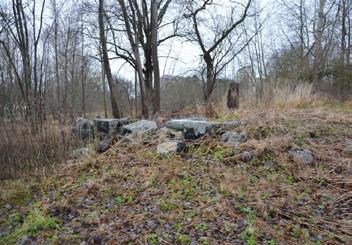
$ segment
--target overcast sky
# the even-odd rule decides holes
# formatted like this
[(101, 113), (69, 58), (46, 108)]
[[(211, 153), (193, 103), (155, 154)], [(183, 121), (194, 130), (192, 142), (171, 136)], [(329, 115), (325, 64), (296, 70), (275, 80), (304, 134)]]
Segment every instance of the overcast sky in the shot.
[[(175, 38), (159, 47), (160, 67), (161, 74), (174, 75), (174, 76), (181, 75), (181, 76), (192, 75), (199, 71), (199, 67), (201, 60), (201, 51), (199, 46), (178, 38)], [(274, 21), (272, 12), (275, 0), (260, 0), (260, 6), (263, 10), (261, 14), (263, 19), (270, 14), (270, 17), (266, 21), (266, 25), (263, 29), (263, 36), (266, 40), (267, 45), (272, 45), (276, 41), (272, 38), (279, 33), (272, 27)], [(120, 71), (119, 74), (129, 79), (134, 80), (134, 72), (132, 68), (120, 61), (115, 60), (112, 65), (114, 72)], [(237, 69), (240, 68), (238, 62), (235, 60), (228, 68), (223, 75), (228, 78), (232, 77)], [(219, 0), (216, 2), (222, 2), (223, 6), (224, 8), (230, 2), (227, 0)], [(245, 54), (241, 54), (238, 59), (244, 59)], [(270, 29), (267, 25), (271, 25)]]
[[(196, 74), (199, 69), (201, 61), (201, 52), (198, 45), (190, 43), (183, 39), (175, 38), (164, 43), (159, 47), (160, 67), (161, 75), (166, 74), (175, 76), (179, 75), (183, 76)], [(261, 15), (261, 19), (267, 18), (263, 30), (263, 37), (267, 50), (266, 55), (270, 55), (270, 53), (280, 41), (278, 41), (280, 37), (275, 20), (275, 14), (274, 9), (277, 9), (275, 5), (276, 0), (256, 0), (257, 3), (262, 10)], [(116, 59), (112, 61), (112, 69), (113, 73), (131, 80), (134, 80), (134, 70), (127, 64)], [(230, 79), (240, 67), (239, 62), (242, 64), (246, 61), (246, 52), (243, 52), (235, 61), (228, 66), (223, 75)], [(227, 10), (230, 5), (230, 0), (216, 0), (213, 2), (217, 3), (217, 8), (211, 13), (214, 15), (220, 15)], [(45, 21), (48, 26), (52, 24), (52, 14), (49, 7), (51, 0), (46, 0), (47, 9), (45, 13), (46, 19)], [(0, 4), (3, 6), (12, 4), (10, 0), (0, 0)], [(35, 0), (39, 10), (42, 0)], [(98, 17), (90, 14), (89, 18), (93, 20)], [(70, 8), (71, 4), (66, 4), (63, 11), (66, 11), (65, 8)], [(70, 2), (70, 0), (56, 0), (59, 2)], [(89, 53), (97, 53), (95, 49)], [(74, 0), (70, 3), (80, 3)], [(253, 28), (250, 23), (247, 28)], [(109, 55), (112, 57), (113, 53)], [(38, 17), (40, 14), (38, 11)]]

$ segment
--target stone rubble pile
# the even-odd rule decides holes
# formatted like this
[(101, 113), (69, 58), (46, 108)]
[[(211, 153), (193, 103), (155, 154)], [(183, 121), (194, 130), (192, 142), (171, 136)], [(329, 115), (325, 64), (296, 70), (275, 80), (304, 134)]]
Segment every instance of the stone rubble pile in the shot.
[[(186, 148), (188, 142), (202, 138), (213, 133), (220, 136), (221, 142), (227, 145), (237, 147), (241, 144), (247, 141), (247, 133), (234, 130), (241, 125), (241, 121), (234, 121), (220, 122), (210, 121), (206, 118), (192, 118), (172, 119), (166, 122), (163, 127), (159, 127), (155, 121), (146, 120), (142, 120), (134, 122), (127, 118), (119, 119), (98, 119), (91, 120), (84, 118), (78, 118), (75, 126), (71, 131), (82, 140), (98, 140), (96, 147), (96, 153), (103, 153), (109, 149), (111, 145), (117, 142), (117, 139), (123, 139), (146, 143), (158, 143), (156, 150), (157, 154), (164, 155), (182, 153)], [(314, 160), (314, 156), (311, 151), (303, 149), (290, 149), (287, 153), (290, 159), (298, 163), (311, 164)], [(74, 150), (72, 156), (75, 158), (81, 155), (89, 154), (89, 149), (84, 148)], [(247, 152), (241, 156), (246, 163), (254, 157)]]
[(226, 143), (237, 145), (240, 143), (245, 141), (246, 137), (240, 137), (241, 133), (227, 132), (224, 130), (231, 130), (237, 127), (241, 124), (239, 121), (219, 122), (214, 122), (210, 121), (206, 118), (200, 117), (196, 117), (192, 118), (174, 119), (167, 122), (164, 127), (158, 128), (156, 121), (143, 120), (132, 122), (127, 118), (117, 119), (102, 119), (98, 118), (91, 120), (84, 118), (79, 118), (76, 120), (76, 124), (72, 131), (82, 140), (90, 140), (99, 139), (95, 152), (102, 153), (108, 150), (109, 148), (116, 140), (117, 135), (123, 135), (127, 137), (144, 138), (149, 135), (155, 135), (163, 141), (158, 145), (157, 150), (158, 154), (180, 153), (185, 149), (186, 145), (185, 140), (195, 140), (204, 136), (213, 130), (220, 129), (226, 134), (238, 134), (238, 137), (232, 136), (222, 140)]

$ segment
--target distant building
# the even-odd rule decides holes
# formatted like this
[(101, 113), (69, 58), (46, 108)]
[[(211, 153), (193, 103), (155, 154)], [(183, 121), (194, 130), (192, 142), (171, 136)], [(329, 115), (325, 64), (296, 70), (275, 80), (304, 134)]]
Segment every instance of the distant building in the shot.
[(165, 76), (164, 74), (161, 78), (161, 81), (170, 81), (174, 79), (175, 77), (174, 76), (165, 74)]

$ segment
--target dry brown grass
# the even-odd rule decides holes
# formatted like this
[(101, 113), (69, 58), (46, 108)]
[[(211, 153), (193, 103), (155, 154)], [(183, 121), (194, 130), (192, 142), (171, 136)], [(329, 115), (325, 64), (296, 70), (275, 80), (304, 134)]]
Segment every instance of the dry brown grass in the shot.
[(255, 94), (251, 94), (241, 95), (240, 102), (240, 107), (237, 109), (228, 109), (226, 103), (226, 96), (223, 97), (221, 101), (212, 103), (205, 106), (199, 104), (191, 107), (187, 107), (182, 110), (181, 113), (186, 113), (190, 114), (191, 110), (193, 114), (200, 115), (204, 115), (210, 118), (224, 120), (226, 119), (247, 118), (250, 114), (255, 115), (259, 114), (263, 112), (268, 113), (279, 113), (302, 110), (307, 110), (311, 109), (316, 112), (323, 111), (329, 112), (331, 117), (335, 117), (337, 112), (341, 112), (340, 115), (344, 117), (352, 113), (352, 101), (348, 101), (342, 102), (326, 97), (315, 95), (312, 94), (312, 86), (309, 84), (298, 84), (294, 90), (288, 86), (274, 87), (267, 88), (264, 93), (264, 95), (260, 100), (256, 100)]
[(22, 121), (16, 122), (3, 122), (0, 128), (0, 178), (15, 178), (23, 175), (41, 175), (46, 171), (46, 167), (52, 166), (61, 162), (68, 157), (70, 148), (78, 144), (78, 143), (75, 139), (71, 137), (70, 127), (66, 125), (62, 125), (54, 122), (46, 122), (41, 130), (33, 130), (30, 123)]

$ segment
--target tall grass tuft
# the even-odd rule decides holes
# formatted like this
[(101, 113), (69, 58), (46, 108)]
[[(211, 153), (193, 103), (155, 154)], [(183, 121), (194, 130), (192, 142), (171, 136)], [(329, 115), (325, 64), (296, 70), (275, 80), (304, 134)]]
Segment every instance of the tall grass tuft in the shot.
[(69, 126), (64, 126), (54, 122), (46, 122), (41, 130), (33, 130), (30, 123), (22, 121), (18, 121), (14, 122), (2, 122), (0, 129), (0, 179), (17, 178), (24, 174), (41, 174), (43, 170), (67, 159), (69, 155), (70, 148), (77, 146), (80, 143), (71, 135)]
[(317, 105), (323, 102), (324, 98), (315, 96), (312, 92), (312, 85), (305, 83), (300, 83), (295, 86), (285, 85), (276, 86), (271, 83), (264, 86), (262, 95), (261, 97), (257, 96), (255, 91), (240, 91), (240, 105), (239, 109), (235, 110), (228, 109), (226, 103), (227, 96), (225, 94), (222, 99), (215, 103), (209, 103), (205, 106), (198, 105), (195, 109), (195, 113), (204, 115), (211, 118), (224, 118), (244, 110), (276, 110), (297, 109)]

